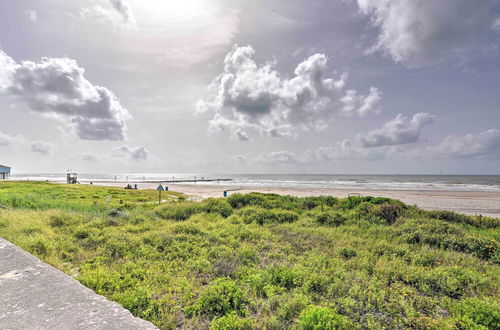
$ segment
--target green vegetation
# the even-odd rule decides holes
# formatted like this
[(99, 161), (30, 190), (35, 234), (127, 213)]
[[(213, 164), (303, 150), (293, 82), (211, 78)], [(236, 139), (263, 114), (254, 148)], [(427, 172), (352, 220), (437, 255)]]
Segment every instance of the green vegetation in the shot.
[[(90, 288), (127, 308), (135, 315), (151, 321), (162, 329), (189, 328), (204, 329), (367, 329), (390, 328), (447, 329), (500, 329), (500, 323), (500, 220), (441, 211), (425, 211), (387, 198), (355, 197), (340, 199), (329, 197), (301, 198), (268, 194), (232, 195), (225, 199), (209, 199), (202, 202), (189, 202), (181, 195), (169, 192), (164, 193), (165, 202), (158, 207), (156, 191), (134, 191), (104, 187), (56, 185), (44, 183), (10, 183), (0, 183), (0, 203), (13, 209), (0, 209), (0, 235), (74, 277)], [(112, 196), (110, 205), (105, 202), (108, 195)]]
[[(25, 182), (4, 182), (0, 183), (0, 205), (16, 208), (38, 210), (46, 210), (51, 209), (68, 210), (88, 212), (100, 212), (114, 208), (130, 209), (137, 208), (151, 208), (157, 206), (158, 200), (158, 192), (150, 190), (127, 190), (120, 188), (103, 187), (86, 185), (56, 185), (43, 182)], [(177, 193), (167, 192), (162, 195), (162, 199), (166, 199), (172, 201), (179, 199), (184, 199), (183, 195)], [(110, 204), (107, 203), (107, 196), (110, 196)]]

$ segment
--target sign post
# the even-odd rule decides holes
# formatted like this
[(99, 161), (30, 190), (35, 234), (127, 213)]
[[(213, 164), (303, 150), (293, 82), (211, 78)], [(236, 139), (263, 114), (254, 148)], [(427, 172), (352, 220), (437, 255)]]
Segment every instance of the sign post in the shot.
[(158, 189), (156, 189), (159, 193), (159, 204), (161, 204), (161, 195), (162, 191), (166, 190), (164, 188), (161, 184), (156, 188)]

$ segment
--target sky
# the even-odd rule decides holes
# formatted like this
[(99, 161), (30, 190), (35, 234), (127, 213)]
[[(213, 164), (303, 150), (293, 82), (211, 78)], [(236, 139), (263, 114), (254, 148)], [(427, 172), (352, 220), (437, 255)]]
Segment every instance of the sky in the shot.
[(163, 0), (0, 0), (0, 164), (11, 166), (14, 173), (64, 173), (68, 170), (89, 173), (302, 173), (369, 174), (500, 174), (500, 3), (496, 0), (187, 0), (180, 1)]

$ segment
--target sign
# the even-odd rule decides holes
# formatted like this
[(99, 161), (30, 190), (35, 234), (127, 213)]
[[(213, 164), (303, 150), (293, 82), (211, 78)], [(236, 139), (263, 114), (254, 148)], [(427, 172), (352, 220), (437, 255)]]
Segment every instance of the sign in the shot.
[(161, 192), (166, 190), (164, 188), (161, 184), (156, 188), (158, 189), (155, 189), (159, 192), (158, 203), (159, 204), (161, 204)]

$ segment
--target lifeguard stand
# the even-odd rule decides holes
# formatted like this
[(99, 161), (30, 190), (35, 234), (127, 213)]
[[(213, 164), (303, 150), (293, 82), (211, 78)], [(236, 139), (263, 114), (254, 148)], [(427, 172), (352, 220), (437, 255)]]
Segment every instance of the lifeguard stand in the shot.
[(67, 184), (76, 184), (78, 183), (77, 178), (77, 173), (67, 173)]

